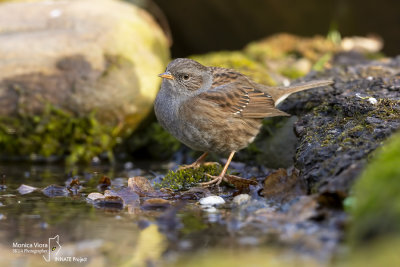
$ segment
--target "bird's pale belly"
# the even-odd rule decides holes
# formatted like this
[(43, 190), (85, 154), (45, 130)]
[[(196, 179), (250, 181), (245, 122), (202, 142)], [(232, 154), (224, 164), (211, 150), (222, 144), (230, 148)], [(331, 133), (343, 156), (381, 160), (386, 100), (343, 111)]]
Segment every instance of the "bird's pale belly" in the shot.
[(181, 125), (181, 129), (185, 128), (185, 130), (181, 130), (181, 135), (176, 137), (183, 143), (194, 150), (212, 152), (220, 154), (227, 154), (233, 151), (238, 151), (248, 146), (254, 139), (258, 133), (261, 125), (261, 119), (253, 119), (248, 123), (242, 120), (235, 119), (233, 120), (227, 121), (217, 124), (212, 120), (203, 120), (197, 121), (195, 120)]

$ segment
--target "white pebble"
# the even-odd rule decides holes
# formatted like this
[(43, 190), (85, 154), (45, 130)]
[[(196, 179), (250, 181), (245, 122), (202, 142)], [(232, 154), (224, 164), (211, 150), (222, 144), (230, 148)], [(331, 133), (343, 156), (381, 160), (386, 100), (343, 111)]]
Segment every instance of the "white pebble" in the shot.
[(222, 197), (213, 195), (214, 196), (210, 196), (203, 198), (200, 199), (199, 202), (202, 205), (217, 205), (224, 204), (225, 202), (225, 201)]
[(88, 199), (93, 201), (97, 199), (101, 199), (105, 197), (103, 194), (96, 192), (92, 192), (94, 193), (90, 193), (87, 197), (87, 199)]
[(367, 99), (369, 100), (368, 101), (372, 104), (374, 105), (378, 103), (376, 102), (378, 102), (376, 98), (371, 97)]

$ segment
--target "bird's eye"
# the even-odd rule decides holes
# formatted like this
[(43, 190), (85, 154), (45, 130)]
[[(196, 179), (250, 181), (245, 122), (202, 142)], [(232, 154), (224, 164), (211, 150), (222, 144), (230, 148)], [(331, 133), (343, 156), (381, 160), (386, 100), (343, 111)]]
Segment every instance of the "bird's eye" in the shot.
[(188, 79), (189, 81), (190, 76), (188, 74), (184, 74), (183, 77), (183, 79), (187, 81)]

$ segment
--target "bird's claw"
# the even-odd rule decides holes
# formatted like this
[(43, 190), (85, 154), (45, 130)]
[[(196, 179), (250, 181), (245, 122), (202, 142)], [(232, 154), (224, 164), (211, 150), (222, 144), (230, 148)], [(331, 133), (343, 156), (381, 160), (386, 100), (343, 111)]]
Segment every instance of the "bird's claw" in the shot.
[(207, 182), (200, 183), (200, 185), (204, 187), (208, 187), (214, 185), (218, 186), (224, 179), (225, 181), (225, 177), (224, 175), (214, 176), (209, 174), (205, 174), (209, 177), (213, 179), (212, 180)]

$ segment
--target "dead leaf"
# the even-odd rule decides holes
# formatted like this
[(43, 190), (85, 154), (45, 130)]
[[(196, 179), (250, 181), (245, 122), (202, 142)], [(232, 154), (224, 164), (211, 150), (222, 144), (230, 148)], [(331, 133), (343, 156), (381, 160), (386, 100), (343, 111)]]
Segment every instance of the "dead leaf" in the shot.
[(66, 183), (67, 184), (66, 188), (74, 195), (77, 195), (82, 188), (82, 187), (78, 178), (72, 178), (71, 180)]
[(281, 168), (277, 170), (271, 174), (267, 176), (264, 182), (264, 187), (261, 193), (264, 197), (274, 201), (281, 202), (286, 202), (291, 200), (296, 197), (306, 194), (306, 190), (303, 181), (299, 179), (298, 172), (295, 168), (288, 174), (287, 170)]
[(69, 185), (69, 187), (72, 187), (78, 185), (79, 187), (80, 183), (78, 178), (74, 178), (74, 180), (73, 178)]
[(103, 175), (100, 179), (98, 183), (100, 185), (105, 184), (103, 185), (109, 186), (111, 185), (111, 181), (109, 177)]
[(246, 179), (238, 176), (225, 174), (225, 178), (227, 182), (233, 185), (238, 189), (241, 191), (246, 190), (248, 190), (250, 185), (257, 185), (257, 182), (254, 180), (250, 179)]

